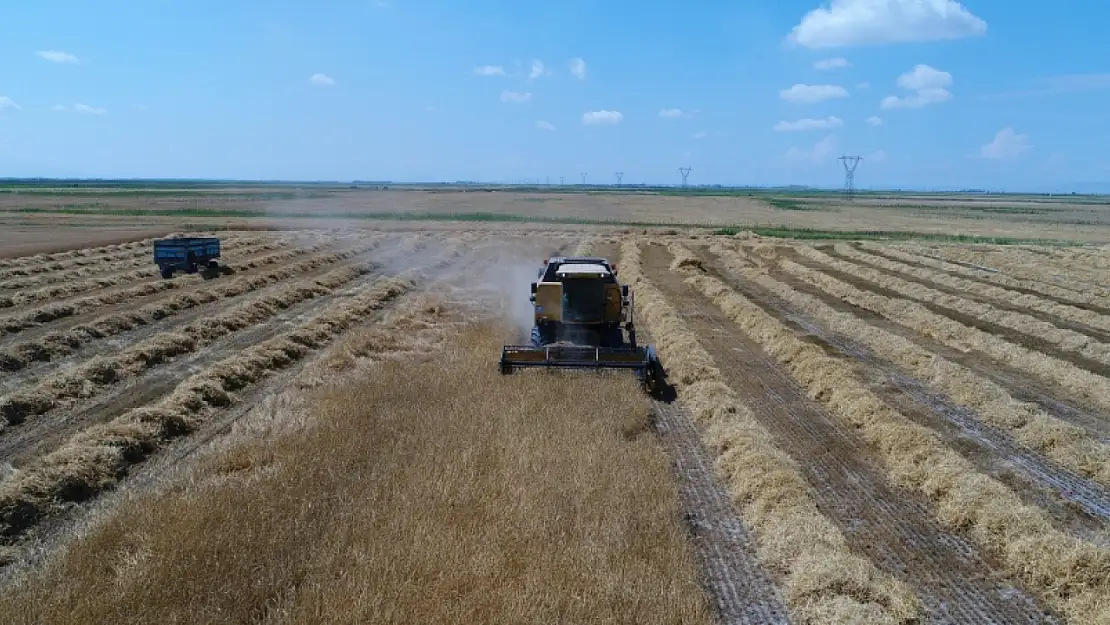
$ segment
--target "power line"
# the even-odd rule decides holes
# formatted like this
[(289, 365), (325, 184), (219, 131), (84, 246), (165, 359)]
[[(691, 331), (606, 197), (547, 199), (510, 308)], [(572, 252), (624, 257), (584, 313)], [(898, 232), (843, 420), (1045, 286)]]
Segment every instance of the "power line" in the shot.
[(836, 159), (841, 161), (845, 169), (845, 190), (848, 201), (853, 201), (855, 193), (854, 175), (859, 163), (863, 158), (859, 156), (850, 156), (844, 155)]
[(687, 188), (688, 177), (691, 171), (691, 168), (687, 166), (678, 168), (682, 178), (682, 186)]

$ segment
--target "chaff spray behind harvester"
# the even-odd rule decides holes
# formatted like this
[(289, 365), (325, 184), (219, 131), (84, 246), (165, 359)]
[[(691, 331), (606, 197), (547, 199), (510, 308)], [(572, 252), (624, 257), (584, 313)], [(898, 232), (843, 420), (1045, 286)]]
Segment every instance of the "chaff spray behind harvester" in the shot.
[(531, 284), (531, 298), (534, 308), (534, 321), (529, 345), (505, 345), (502, 350), (500, 369), (503, 374), (510, 374), (515, 368), (603, 369), (622, 369), (634, 372), (648, 393), (657, 394), (663, 382), (663, 371), (652, 346), (637, 345), (634, 321), (634, 296), (627, 285), (620, 284), (616, 279), (617, 268), (601, 257), (572, 257), (554, 256), (545, 261), (538, 273), (538, 281)]

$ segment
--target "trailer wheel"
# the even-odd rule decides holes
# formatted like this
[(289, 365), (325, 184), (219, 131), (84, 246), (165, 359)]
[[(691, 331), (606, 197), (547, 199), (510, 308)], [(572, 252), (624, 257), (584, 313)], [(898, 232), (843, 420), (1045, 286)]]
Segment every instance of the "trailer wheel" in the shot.
[(168, 279), (172, 278), (173, 272), (172, 268), (164, 268), (160, 270), (160, 274), (163, 279)]

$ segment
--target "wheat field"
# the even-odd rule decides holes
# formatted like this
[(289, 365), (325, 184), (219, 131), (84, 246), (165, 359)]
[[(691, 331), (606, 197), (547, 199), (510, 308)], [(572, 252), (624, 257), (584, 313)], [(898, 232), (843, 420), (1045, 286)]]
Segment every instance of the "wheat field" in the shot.
[[(807, 241), (674, 230), (513, 226), (372, 227), (222, 230), (223, 275), (160, 278), (150, 259), (153, 238), (128, 238), (0, 259), (0, 621), (7, 623), (407, 622), (792, 623), (1109, 623), (1110, 603), (1110, 250), (1096, 246), (966, 245), (912, 241)], [(626, 374), (498, 374), (499, 346), (520, 340), (531, 318), (527, 289), (542, 258), (554, 253), (602, 255), (613, 261), (635, 294), (638, 333), (658, 350), (674, 395), (650, 398)]]

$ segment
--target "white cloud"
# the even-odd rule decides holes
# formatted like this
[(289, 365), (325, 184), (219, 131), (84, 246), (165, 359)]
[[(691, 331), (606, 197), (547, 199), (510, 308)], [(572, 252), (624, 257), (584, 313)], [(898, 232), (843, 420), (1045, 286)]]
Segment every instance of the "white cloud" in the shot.
[(868, 124), (874, 127), (883, 126), (883, 121), (880, 117), (876, 116), (871, 116), (864, 121)]
[(947, 89), (940, 88), (938, 89), (929, 89), (921, 90), (916, 94), (904, 97), (892, 96), (888, 96), (882, 100), (880, 104), (882, 109), (911, 108), (922, 108), (931, 104), (941, 103), (951, 99), (952, 95)]
[(828, 159), (834, 152), (836, 148), (836, 141), (834, 136), (829, 135), (815, 144), (812, 148), (806, 149), (800, 149), (793, 146), (786, 154), (787, 160), (798, 162), (820, 163)]
[(326, 75), (321, 73), (316, 73), (309, 78), (309, 82), (315, 85), (324, 86), (332, 86), (336, 83), (333, 79)]
[(536, 122), (536, 127), (541, 130), (550, 131), (556, 131), (554, 125), (547, 121), (540, 120)]
[(784, 100), (796, 103), (809, 104), (831, 99), (848, 97), (848, 92), (842, 87), (834, 85), (815, 85), (795, 84), (791, 88), (780, 91), (780, 97)]
[(660, 110), (658, 116), (662, 118), (694, 118), (699, 111), (696, 109), (685, 112), (677, 108), (666, 108)]
[(85, 104), (78, 103), (74, 105), (73, 109), (77, 112), (85, 114), (89, 114), (100, 115), (107, 113), (106, 109), (93, 107)]
[(700, 131), (700, 132), (695, 133), (690, 137), (695, 140), (700, 140), (706, 138), (708, 135), (708, 133), (704, 131)]
[(894, 96), (888, 96), (882, 100), (880, 104), (882, 109), (909, 108), (920, 108), (933, 104), (941, 103), (950, 100), (952, 96), (951, 92), (946, 88), (952, 85), (952, 77), (950, 73), (941, 71), (924, 64), (918, 64), (912, 70), (901, 75), (897, 81), (898, 86), (904, 89), (917, 92), (912, 95), (902, 97)]
[(551, 75), (550, 71), (545, 69), (543, 62), (539, 60), (532, 60), (531, 71), (529, 75), (529, 79), (534, 79), (544, 76)]
[(908, 90), (923, 90), (949, 87), (952, 83), (952, 77), (950, 73), (938, 70), (928, 65), (918, 64), (912, 70), (901, 75), (897, 82), (898, 86)]
[(1030, 143), (1028, 135), (1017, 134), (1011, 126), (999, 131), (991, 142), (982, 146), (979, 152), (980, 157), (988, 159), (1002, 160), (1016, 158), (1031, 151), (1034, 146)]
[(814, 68), (818, 70), (829, 70), (850, 67), (850, 63), (845, 59), (841, 57), (837, 57), (835, 58), (831, 58), (818, 61), (814, 64)]
[(987, 30), (987, 23), (971, 13), (959, 2), (952, 0), (831, 0), (830, 5), (809, 11), (790, 33), (788, 41), (812, 49), (892, 43), (937, 41), (984, 35)]
[(504, 76), (506, 75), (504, 68), (501, 66), (485, 65), (474, 68), (474, 72), (479, 75), (486, 76), (493, 76), (497, 75)]
[(12, 109), (19, 110), (21, 107), (17, 104), (10, 98), (6, 96), (0, 96), (0, 111), (8, 109)]
[(518, 92), (506, 90), (501, 93), (500, 98), (502, 102), (513, 103), (524, 103), (530, 101), (532, 94), (529, 92)]
[(581, 58), (575, 58), (570, 61), (569, 66), (572, 75), (581, 80), (585, 79), (587, 75), (587, 67), (585, 61)]
[(618, 111), (599, 110), (588, 112), (583, 114), (582, 121), (584, 125), (605, 124), (615, 124), (620, 123), (623, 119), (623, 114)]
[(843, 125), (843, 121), (839, 117), (831, 116), (823, 119), (815, 119), (807, 118), (798, 120), (793, 122), (781, 121), (774, 125), (773, 130), (780, 132), (786, 132), (812, 130), (825, 130), (839, 127)]
[(66, 52), (54, 50), (46, 50), (44, 51), (37, 51), (36, 54), (40, 57), (46, 60), (57, 63), (68, 63), (75, 64), (81, 62), (76, 56)]

